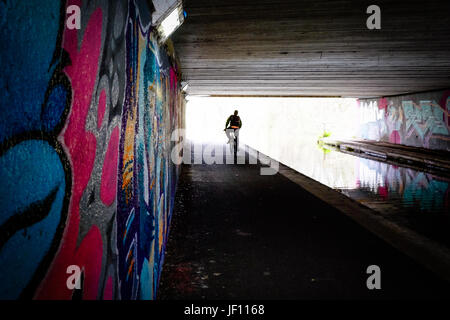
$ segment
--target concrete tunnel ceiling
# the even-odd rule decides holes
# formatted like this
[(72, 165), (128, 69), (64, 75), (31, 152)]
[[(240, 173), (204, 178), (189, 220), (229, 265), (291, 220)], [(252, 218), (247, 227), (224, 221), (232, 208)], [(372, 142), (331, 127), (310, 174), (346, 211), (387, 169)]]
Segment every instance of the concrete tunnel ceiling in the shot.
[[(339, 0), (333, 1), (307, 0), (184, 0), (184, 6), (188, 16), (184, 23), (171, 37), (181, 62), (183, 77), (189, 84), (188, 95), (311, 96), (376, 97), (450, 88), (450, 0), (368, 1)], [(381, 30), (370, 30), (366, 27), (367, 7), (376, 3), (381, 9)]]

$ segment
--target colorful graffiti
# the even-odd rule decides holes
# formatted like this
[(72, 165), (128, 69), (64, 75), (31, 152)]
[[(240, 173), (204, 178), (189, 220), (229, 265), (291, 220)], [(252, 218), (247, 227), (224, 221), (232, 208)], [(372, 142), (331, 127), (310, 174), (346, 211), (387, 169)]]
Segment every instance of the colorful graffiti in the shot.
[(133, 6), (131, 5), (126, 37), (127, 47), (126, 69), (128, 78), (122, 120), (119, 167), (117, 227), (118, 233), (117, 245), (119, 253), (119, 276), (121, 296), (126, 299), (151, 299), (155, 297), (163, 257), (165, 238), (172, 208), (176, 172), (168, 156), (168, 152), (172, 149), (171, 128), (178, 126), (173, 115), (179, 102), (176, 94), (178, 87), (176, 68), (167, 60), (168, 56), (161, 52), (152, 33), (144, 29)]
[[(5, 71), (0, 78), (1, 91), (0, 126), (0, 197), (3, 210), (0, 216), (0, 299), (32, 298), (40, 299), (151, 299), (155, 297), (179, 169), (169, 161), (171, 146), (170, 131), (184, 126), (184, 102), (178, 89), (179, 71), (172, 50), (159, 47), (149, 24), (149, 9), (145, 1), (48, 1), (39, 2), (17, 1), (0, 2), (0, 21), (5, 25), (20, 25), (31, 20), (33, 28), (0, 28), (1, 42), (7, 44), (0, 53), (2, 67)], [(83, 16), (81, 30), (64, 29), (65, 8), (71, 5), (80, 5)], [(66, 287), (67, 267), (75, 264), (82, 269), (82, 289), (70, 290)]]
[(411, 95), (377, 99), (378, 100), (366, 99), (359, 100), (360, 114), (360, 131), (359, 135), (361, 138), (427, 148), (435, 149), (450, 150), (450, 118), (449, 101), (450, 91), (441, 91), (432, 93)]

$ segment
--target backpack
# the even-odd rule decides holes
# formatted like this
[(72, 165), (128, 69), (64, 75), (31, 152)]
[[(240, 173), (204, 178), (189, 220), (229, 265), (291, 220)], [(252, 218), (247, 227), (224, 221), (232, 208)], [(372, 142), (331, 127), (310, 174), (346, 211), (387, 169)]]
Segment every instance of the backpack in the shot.
[(230, 121), (230, 126), (235, 126), (239, 127), (240, 125), (240, 117), (238, 116), (232, 115)]

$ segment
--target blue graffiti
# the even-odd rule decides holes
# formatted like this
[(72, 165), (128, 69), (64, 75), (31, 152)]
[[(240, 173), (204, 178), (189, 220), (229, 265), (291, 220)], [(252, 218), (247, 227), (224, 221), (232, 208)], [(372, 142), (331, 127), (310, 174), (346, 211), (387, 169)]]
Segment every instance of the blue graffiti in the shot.
[(0, 80), (0, 202), (2, 209), (0, 216), (0, 283), (0, 299), (14, 299), (20, 297), (31, 297), (49, 265), (61, 238), (65, 220), (68, 192), (70, 188), (70, 173), (65, 156), (57, 140), (57, 136), (64, 123), (71, 99), (70, 83), (62, 70), (66, 63), (61, 45), (61, 16), (63, 1), (46, 0), (41, 2), (12, 0), (0, 2), (0, 42), (2, 46), (0, 53), (0, 66), (2, 73)]
[(44, 141), (34, 140), (26, 140), (4, 154), (0, 159), (0, 176), (2, 183), (2, 190), (0, 194), (0, 202), (2, 206), (2, 214), (0, 220), (2, 235), (0, 245), (0, 264), (1, 268), (0, 277), (1, 288), (0, 293), (0, 299), (13, 298), (18, 297), (31, 279), (39, 262), (47, 255), (61, 218), (65, 191), (65, 177), (61, 162), (53, 147)]
[[(44, 102), (47, 89), (57, 65), (54, 61), (54, 54), (59, 30), (60, 2), (52, 0), (40, 1), (8, 1), (1, 8), (1, 15), (5, 21), (5, 25), (0, 28), (0, 43), (2, 43), (1, 57), (0, 61), (3, 74), (0, 78), (0, 142), (21, 133), (40, 130), (42, 126), (42, 112), (41, 107)], [(45, 106), (45, 114), (49, 115), (54, 107), (59, 108), (55, 103), (56, 95), (62, 94), (61, 89), (57, 87), (58, 93), (51, 94), (50, 105)]]

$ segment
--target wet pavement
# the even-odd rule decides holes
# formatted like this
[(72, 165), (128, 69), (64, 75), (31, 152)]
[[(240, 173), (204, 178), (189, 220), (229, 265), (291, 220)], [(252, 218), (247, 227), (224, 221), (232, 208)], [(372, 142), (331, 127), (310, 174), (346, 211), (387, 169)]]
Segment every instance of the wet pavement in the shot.
[[(260, 165), (183, 165), (175, 201), (175, 205), (157, 299), (345, 299), (446, 298), (450, 296), (450, 285), (445, 282), (329, 205), (316, 198), (296, 184), (279, 174), (271, 176), (260, 176)], [(371, 265), (378, 265), (381, 269), (381, 290), (368, 290), (366, 268)]]

